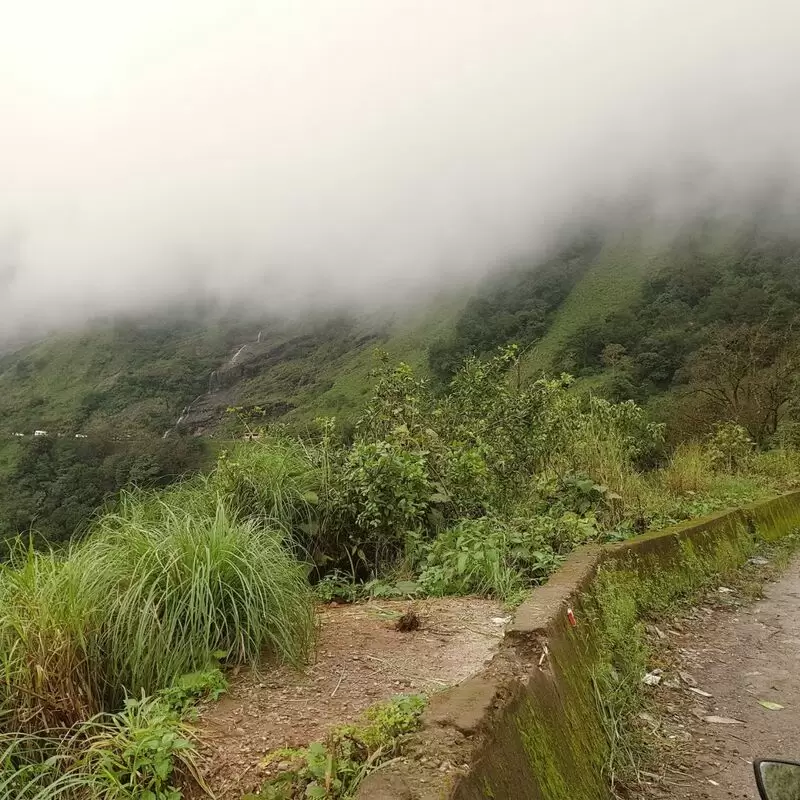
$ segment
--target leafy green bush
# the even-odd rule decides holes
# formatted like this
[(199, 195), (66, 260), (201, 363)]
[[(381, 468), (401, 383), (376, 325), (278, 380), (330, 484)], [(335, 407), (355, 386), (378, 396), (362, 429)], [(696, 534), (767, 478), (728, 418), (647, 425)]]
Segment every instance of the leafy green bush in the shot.
[(171, 710), (157, 698), (127, 699), (123, 710), (117, 714), (97, 717), (84, 727), (89, 736), (81, 744), (81, 754), (74, 769), (86, 776), (98, 796), (126, 800), (180, 800), (182, 793), (176, 785), (176, 765), (188, 775), (195, 775), (193, 747), (189, 730), (180, 720), (176, 712)]
[(559, 561), (541, 528), (521, 527), (526, 521), (513, 525), (496, 518), (485, 517), (479, 519), (463, 521), (443, 532), (426, 547), (418, 582), (427, 593), (438, 596), (453, 594), (476, 594), (492, 596), (507, 600), (512, 599), (533, 583), (546, 577)]
[(321, 601), (327, 603), (337, 601), (349, 603), (362, 597), (361, 584), (356, 582), (354, 575), (337, 570), (333, 570), (325, 575), (314, 587), (315, 596)]
[[(170, 709), (183, 717), (192, 712), (197, 702), (201, 700), (209, 700), (214, 701), (227, 691), (228, 683), (224, 675), (220, 669), (216, 667), (183, 675), (175, 680), (172, 685), (159, 691), (156, 696)], [(226, 654), (220, 653), (220, 658)]]
[(711, 460), (715, 467), (731, 472), (744, 468), (754, 454), (755, 444), (744, 427), (732, 422), (718, 424), (713, 433), (709, 436), (708, 443)]
[(375, 549), (380, 553), (389, 550), (390, 555), (400, 551), (404, 532), (416, 529), (427, 509), (432, 493), (424, 456), (420, 453), (410, 452), (389, 440), (373, 443), (356, 443), (348, 455), (343, 472), (344, 502), (354, 518), (356, 525), (367, 534), (365, 538), (373, 541)]

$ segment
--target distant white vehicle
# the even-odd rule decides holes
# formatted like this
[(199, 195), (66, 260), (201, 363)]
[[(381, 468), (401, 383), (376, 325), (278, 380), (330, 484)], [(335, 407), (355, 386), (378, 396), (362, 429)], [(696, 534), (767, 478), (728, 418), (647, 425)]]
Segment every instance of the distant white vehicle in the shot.
[(15, 432), (13, 435), (13, 436), (18, 437), (23, 437), (26, 435), (23, 433), (19, 432)]
[(35, 430), (33, 435), (36, 437), (47, 436), (48, 436), (48, 432), (44, 430)]
[(79, 434), (75, 434), (75, 438), (78, 439), (84, 439), (88, 438), (87, 435), (82, 434), (78, 433)]

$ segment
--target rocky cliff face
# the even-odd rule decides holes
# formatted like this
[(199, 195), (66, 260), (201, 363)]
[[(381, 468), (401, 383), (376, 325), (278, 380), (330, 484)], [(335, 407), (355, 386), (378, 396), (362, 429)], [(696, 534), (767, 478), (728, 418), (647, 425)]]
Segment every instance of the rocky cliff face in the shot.
[[(377, 344), (382, 338), (380, 334), (349, 328), (325, 326), (317, 330), (296, 335), (258, 333), (255, 338), (232, 349), (228, 358), (208, 375), (207, 391), (197, 396), (184, 409), (172, 428), (165, 432), (165, 437), (178, 432), (194, 435), (211, 435), (224, 416), (227, 408), (238, 405), (256, 405), (265, 410), (265, 420), (276, 419), (297, 408), (292, 395), (301, 387), (319, 387), (314, 364), (329, 365), (339, 357)], [(275, 371), (274, 379), (270, 371)]]

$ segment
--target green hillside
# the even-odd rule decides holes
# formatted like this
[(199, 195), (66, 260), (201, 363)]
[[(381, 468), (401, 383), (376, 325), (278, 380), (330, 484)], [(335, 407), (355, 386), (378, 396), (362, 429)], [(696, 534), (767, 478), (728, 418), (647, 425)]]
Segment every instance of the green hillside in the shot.
[(36, 429), (75, 433), (89, 426), (110, 422), (117, 429), (162, 430), (180, 409), (188, 396), (200, 390), (210, 369), (219, 362), (241, 334), (234, 326), (200, 325), (187, 322), (176, 324), (158, 320), (151, 323), (118, 323), (71, 334), (53, 336), (0, 358), (0, 431), (6, 435), (15, 432), (30, 433)]
[(546, 332), (530, 349), (524, 358), (525, 374), (532, 375), (559, 367), (558, 360), (571, 337), (586, 326), (604, 319), (615, 312), (629, 307), (639, 299), (646, 277), (663, 264), (663, 256), (654, 245), (646, 245), (640, 233), (632, 233), (606, 243), (592, 264), (556, 311)]
[[(0, 357), (0, 522), (18, 532), (52, 514), (81, 485), (80, 470), (92, 470), (91, 487), (65, 520), (82, 519), (103, 498), (129, 482), (158, 486), (204, 464), (199, 450), (185, 443), (229, 437), (228, 408), (259, 409), (259, 421), (281, 420), (302, 431), (319, 415), (336, 416), (342, 425), (355, 421), (374, 386), (375, 350), (386, 351), (393, 362), (404, 361), (441, 392), (468, 355), (487, 358), (504, 346), (516, 343), (522, 355), (513, 372), (523, 380), (566, 371), (576, 377), (575, 387), (616, 401), (633, 399), (648, 408), (655, 419), (667, 420), (675, 441), (706, 435), (721, 421), (741, 424), (760, 446), (793, 433), (800, 416), (795, 380), (800, 364), (800, 244), (747, 226), (705, 225), (665, 238), (638, 231), (601, 237), (594, 233), (578, 238), (542, 260), (515, 264), (497, 273), (468, 296), (462, 291), (430, 298), (413, 310), (290, 320), (196, 316), (120, 322), (49, 338)], [(32, 431), (45, 429), (59, 445), (34, 444)], [(67, 521), (62, 521), (57, 536), (67, 536)]]
[(17, 432), (30, 434), (35, 430), (72, 434), (113, 427), (115, 433), (162, 433), (172, 425), (188, 403), (209, 391), (210, 375), (224, 371), (235, 354), (241, 352), (234, 369), (228, 369), (212, 431), (229, 405), (255, 405), (276, 409), (276, 414), (305, 421), (318, 413), (354, 413), (368, 391), (376, 347), (425, 370), (429, 343), (446, 331), (464, 300), (451, 296), (412, 312), (315, 319), (299, 322), (254, 319), (169, 322), (162, 319), (147, 323), (121, 323), (52, 337), (0, 357), (0, 436), (5, 439)]
[(396, 312), (392, 314), (375, 314), (355, 319), (344, 319), (318, 323), (312, 334), (302, 333), (284, 342), (285, 347), (276, 360), (268, 353), (262, 363), (255, 359), (253, 375), (235, 383), (230, 394), (234, 404), (278, 409), (285, 422), (306, 423), (321, 415), (353, 418), (360, 410), (374, 383), (372, 374), (376, 366), (375, 351), (379, 349), (387, 352), (392, 360), (404, 361), (423, 374), (428, 370), (428, 349), (434, 341), (449, 334), (455, 318), (463, 306), (464, 298), (458, 295), (441, 297), (431, 304), (412, 312)]

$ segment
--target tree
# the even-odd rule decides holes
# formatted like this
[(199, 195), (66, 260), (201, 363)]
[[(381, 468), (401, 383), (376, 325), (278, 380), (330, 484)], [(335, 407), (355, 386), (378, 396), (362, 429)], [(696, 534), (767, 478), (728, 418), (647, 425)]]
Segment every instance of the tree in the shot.
[(796, 385), (796, 374), (800, 361), (800, 349), (794, 338), (791, 326), (780, 331), (771, 330), (763, 323), (759, 325), (743, 325), (721, 328), (712, 337), (708, 344), (697, 351), (689, 360), (686, 370), (690, 392), (701, 395), (706, 401), (706, 408), (720, 420), (728, 420), (743, 426), (757, 443), (761, 443), (775, 433), (793, 395)]

